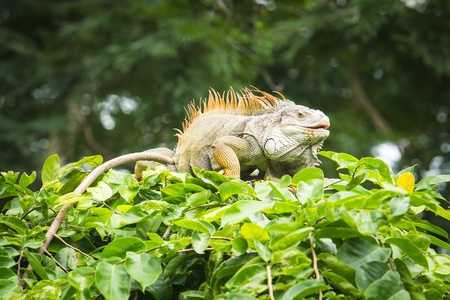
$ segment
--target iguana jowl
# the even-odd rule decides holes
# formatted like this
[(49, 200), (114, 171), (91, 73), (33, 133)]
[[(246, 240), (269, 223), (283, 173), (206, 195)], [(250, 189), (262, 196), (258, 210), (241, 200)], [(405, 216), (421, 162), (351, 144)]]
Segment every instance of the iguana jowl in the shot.
[[(255, 89), (260, 95), (253, 94), (249, 89), (244, 89), (239, 94), (230, 89), (226, 95), (220, 95), (214, 91), (210, 91), (208, 100), (203, 101), (203, 110), (192, 103), (188, 108), (188, 115), (183, 125), (183, 130), (178, 133), (178, 143), (174, 151), (166, 148), (160, 148), (148, 150), (152, 152), (165, 155), (173, 159), (173, 164), (169, 169), (192, 173), (191, 165), (204, 170), (223, 171), (225, 176), (244, 179), (252, 178), (251, 174), (258, 170), (260, 174), (273, 180), (278, 180), (285, 174), (293, 175), (301, 169), (314, 166), (318, 162), (317, 152), (322, 146), (323, 142), (329, 135), (329, 119), (320, 111), (297, 105), (280, 94), (282, 99)], [(148, 166), (153, 167), (159, 164), (151, 161), (138, 161), (135, 168), (135, 174), (139, 178), (141, 174)]]

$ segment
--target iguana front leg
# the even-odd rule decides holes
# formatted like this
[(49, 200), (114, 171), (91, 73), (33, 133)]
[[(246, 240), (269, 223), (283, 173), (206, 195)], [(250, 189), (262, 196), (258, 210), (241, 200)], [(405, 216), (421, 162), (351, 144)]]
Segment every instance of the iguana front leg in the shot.
[[(147, 160), (140, 160), (142, 161), (137, 161), (135, 165), (134, 171), (136, 178), (140, 179), (142, 176), (142, 172), (146, 170), (149, 166), (150, 169), (154, 169), (158, 166), (168, 167), (169, 166), (155, 161)], [(173, 159), (174, 155), (173, 151), (167, 148), (154, 148), (156, 149), (151, 149), (144, 152), (146, 152), (153, 153), (163, 155), (171, 159)], [(172, 162), (173, 166), (174, 162)]]
[(255, 159), (259, 156), (259, 149), (255, 151), (255, 147), (248, 141), (246, 139), (234, 136), (224, 136), (215, 140), (212, 145), (214, 156), (218, 164), (223, 168), (225, 176), (236, 178), (240, 178), (241, 167), (241, 163), (245, 163), (251, 161)]

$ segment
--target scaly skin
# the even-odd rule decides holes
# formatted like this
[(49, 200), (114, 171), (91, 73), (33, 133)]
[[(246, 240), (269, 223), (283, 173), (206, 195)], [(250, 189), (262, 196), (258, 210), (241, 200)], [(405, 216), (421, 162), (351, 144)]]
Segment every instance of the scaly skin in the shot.
[[(178, 135), (179, 141), (172, 157), (171, 151), (166, 155), (173, 158), (173, 165), (170, 170), (183, 171), (192, 173), (191, 165), (204, 170), (223, 171), (225, 176), (244, 179), (253, 179), (256, 172), (272, 180), (279, 180), (283, 175), (287, 174), (292, 176), (303, 168), (315, 166), (318, 162), (317, 153), (328, 136), (329, 119), (320, 111), (307, 108), (288, 100), (276, 98), (268, 94), (260, 92), (263, 96), (259, 97), (254, 95), (248, 90), (244, 90), (241, 95), (230, 91), (225, 100), (216, 93), (211, 95), (203, 110), (190, 106), (189, 120), (185, 122), (184, 131)], [(138, 178), (147, 167), (149, 162), (141, 161), (136, 164), (135, 173)], [(160, 154), (171, 150), (164, 148), (149, 150)]]

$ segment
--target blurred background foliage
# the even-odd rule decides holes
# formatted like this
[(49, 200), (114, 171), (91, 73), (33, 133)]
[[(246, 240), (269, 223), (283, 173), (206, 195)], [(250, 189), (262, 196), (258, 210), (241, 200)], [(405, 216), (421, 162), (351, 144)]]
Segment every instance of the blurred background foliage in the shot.
[[(162, 146), (173, 147), (176, 141), (173, 128), (180, 128), (184, 117), (184, 107), (191, 101), (206, 97), (210, 88), (220, 92), (232, 87), (236, 90), (252, 85), (264, 91), (278, 91), (297, 103), (324, 111), (331, 119), (331, 134), (323, 149), (352, 154), (357, 157), (374, 156), (384, 158), (396, 171), (415, 164), (416, 180), (426, 175), (450, 173), (450, 1), (446, 0), (202, 0), (195, 1), (179, 0), (83, 0), (71, 1), (39, 0), (0, 0), (0, 169), (31, 172), (40, 168), (45, 158), (56, 152), (67, 163), (86, 155), (101, 154), (105, 160), (121, 154)], [(444, 186), (440, 189), (449, 200), (449, 188)]]

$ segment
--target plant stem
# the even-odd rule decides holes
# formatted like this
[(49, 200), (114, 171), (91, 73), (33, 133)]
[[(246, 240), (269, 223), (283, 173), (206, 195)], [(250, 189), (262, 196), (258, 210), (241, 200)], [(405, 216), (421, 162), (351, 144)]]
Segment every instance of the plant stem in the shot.
[(90, 255), (85, 253), (79, 249), (69, 244), (65, 241), (59, 236), (57, 234), (53, 234), (55, 235), (53, 236), (57, 238), (68, 247), (71, 248), (76, 251), (82, 254), (83, 255), (90, 257), (94, 259), (96, 259), (96, 258)]
[[(312, 233), (311, 231), (308, 236), (310, 242), (310, 246), (313, 260), (313, 267), (315, 272), (316, 278), (316, 280), (320, 281), (320, 273), (317, 266), (317, 257), (313, 246), (314, 246), (313, 242)], [(319, 300), (323, 299), (322, 298), (322, 291), (319, 291)]]
[(272, 282), (271, 267), (269, 263), (266, 267), (267, 273), (268, 286), (270, 299), (273, 300), (275, 300), (273, 290)]

